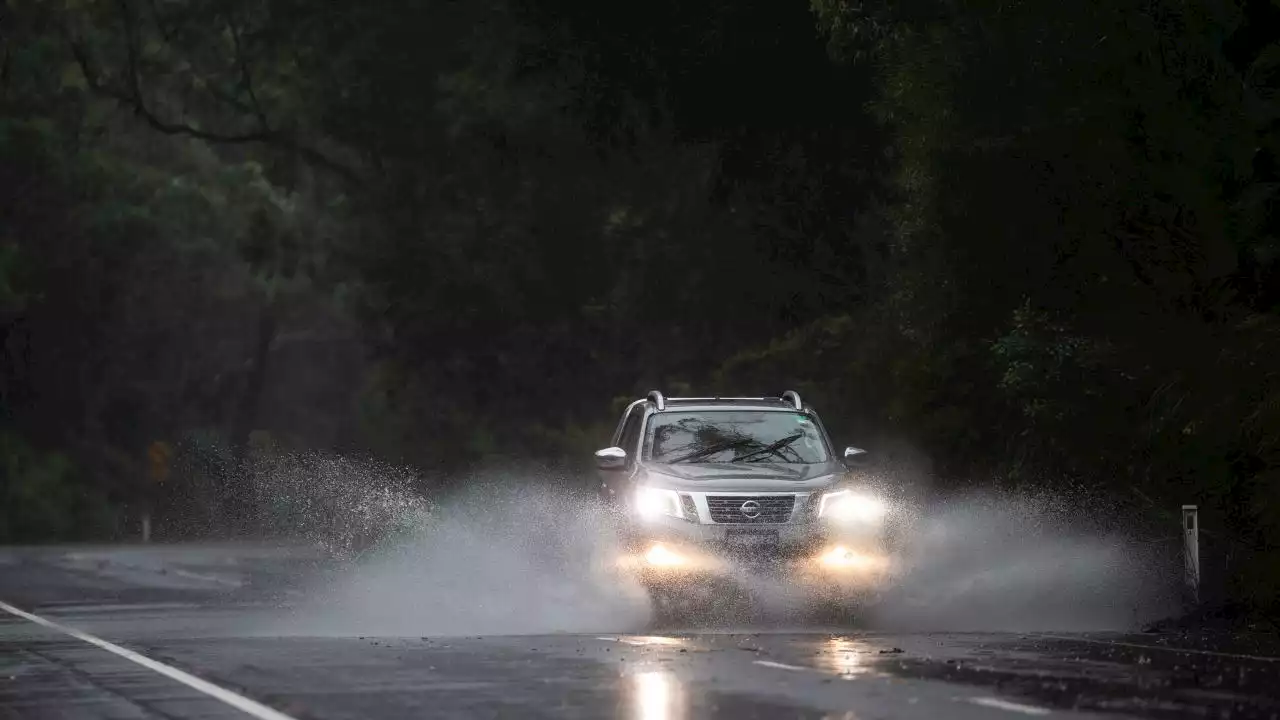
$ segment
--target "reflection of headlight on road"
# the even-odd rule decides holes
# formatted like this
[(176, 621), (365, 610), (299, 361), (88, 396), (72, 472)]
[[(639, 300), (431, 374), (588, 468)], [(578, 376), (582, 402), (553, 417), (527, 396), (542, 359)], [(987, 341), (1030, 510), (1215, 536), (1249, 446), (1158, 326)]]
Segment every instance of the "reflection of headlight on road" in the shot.
[(643, 518), (650, 519), (663, 515), (675, 517), (681, 517), (679, 498), (676, 491), (645, 486), (641, 486), (636, 489), (635, 501), (637, 513)]
[(888, 508), (884, 500), (871, 494), (844, 489), (826, 493), (822, 496), (819, 507), (819, 516), (828, 519), (839, 522), (872, 523), (880, 521), (886, 513)]
[(652, 546), (645, 554), (645, 560), (649, 565), (657, 567), (677, 567), (687, 564), (687, 560), (681, 555), (669, 549), (665, 546), (659, 543)]
[(685, 715), (681, 688), (673, 675), (662, 671), (640, 672), (633, 677), (634, 682), (635, 720), (677, 720)]
[(877, 649), (858, 640), (836, 637), (827, 641), (825, 654), (820, 655), (819, 659), (826, 668), (845, 678), (872, 673), (873, 668), (867, 664), (862, 664), (860, 656), (864, 654), (875, 654)]

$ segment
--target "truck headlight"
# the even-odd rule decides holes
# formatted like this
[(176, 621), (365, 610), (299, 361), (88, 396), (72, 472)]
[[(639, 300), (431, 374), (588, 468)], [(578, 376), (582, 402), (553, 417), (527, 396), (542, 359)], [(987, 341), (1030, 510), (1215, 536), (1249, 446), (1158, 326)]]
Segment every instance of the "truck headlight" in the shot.
[(646, 486), (639, 486), (636, 492), (635, 505), (637, 513), (644, 519), (651, 519), (663, 515), (679, 518), (682, 517), (679, 498), (676, 491)]
[(847, 488), (825, 493), (820, 500), (819, 509), (819, 517), (839, 522), (862, 523), (872, 523), (880, 521), (887, 512), (887, 505), (883, 499), (869, 493), (853, 491)]

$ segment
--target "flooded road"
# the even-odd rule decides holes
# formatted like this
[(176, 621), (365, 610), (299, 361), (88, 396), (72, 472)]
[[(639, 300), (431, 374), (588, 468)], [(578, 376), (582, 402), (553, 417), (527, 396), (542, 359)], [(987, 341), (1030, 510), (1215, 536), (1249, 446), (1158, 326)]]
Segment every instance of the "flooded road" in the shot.
[(507, 635), (349, 636), (276, 632), (316, 578), (335, 571), (321, 555), (303, 547), (203, 545), (135, 548), (91, 547), (0, 551), (0, 718), (256, 718), (260, 720), (364, 718), (629, 718), (637, 720), (681, 720), (693, 718), (833, 718), (1193, 717), (1280, 718), (1280, 663), (1270, 636), (1226, 634), (886, 633), (827, 627), (649, 628), (616, 632)]

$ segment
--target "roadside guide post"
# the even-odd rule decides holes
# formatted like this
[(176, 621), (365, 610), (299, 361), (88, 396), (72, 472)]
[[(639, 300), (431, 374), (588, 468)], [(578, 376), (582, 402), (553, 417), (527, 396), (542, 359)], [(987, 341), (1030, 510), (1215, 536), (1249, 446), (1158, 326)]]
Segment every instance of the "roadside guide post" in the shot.
[(1199, 605), (1200, 595), (1200, 558), (1198, 537), (1199, 533), (1197, 505), (1182, 505), (1182, 522), (1184, 557), (1184, 577), (1191, 603), (1195, 605)]

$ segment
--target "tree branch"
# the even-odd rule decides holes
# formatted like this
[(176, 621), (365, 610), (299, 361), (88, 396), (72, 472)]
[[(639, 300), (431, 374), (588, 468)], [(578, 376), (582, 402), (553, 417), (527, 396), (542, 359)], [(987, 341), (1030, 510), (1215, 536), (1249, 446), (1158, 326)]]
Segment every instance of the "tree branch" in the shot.
[(117, 0), (122, 13), (127, 45), (127, 69), (129, 76), (125, 88), (114, 87), (103, 81), (84, 44), (77, 41), (68, 29), (64, 29), (66, 40), (90, 90), (102, 96), (115, 100), (128, 107), (154, 130), (169, 135), (181, 135), (212, 143), (225, 144), (241, 144), (260, 143), (291, 151), (309, 163), (339, 176), (347, 182), (357, 185), (362, 184), (362, 178), (357, 171), (314, 148), (304, 145), (290, 135), (267, 128), (241, 133), (224, 133), (208, 131), (183, 122), (164, 119), (149, 107), (142, 92), (142, 81), (138, 66), (136, 30), (126, 0)]
[(259, 122), (260, 129), (265, 132), (270, 132), (270, 124), (256, 94), (252, 77), (248, 63), (244, 55), (241, 34), (230, 9), (226, 11), (227, 26), (231, 34), (235, 56), (235, 60), (240, 72), (245, 91), (250, 101), (250, 105)]
[(84, 46), (72, 40), (70, 44), (71, 51), (85, 78), (89, 88), (100, 95), (116, 100), (128, 106), (152, 128), (166, 134), (176, 135), (180, 134), (212, 142), (232, 144), (258, 142), (272, 142), (278, 140), (270, 134), (261, 132), (235, 134), (227, 134), (210, 132), (182, 123), (169, 122), (161, 119), (149, 109), (140, 95), (140, 81), (131, 67), (130, 89), (126, 91), (104, 83), (94, 67)]
[(220, 88), (215, 84), (207, 84), (206, 89), (215, 99), (219, 100), (235, 110), (246, 115), (255, 115), (255, 109), (247, 103), (224, 90)]
[(165, 23), (156, 0), (148, 0), (156, 26), (166, 43), (171, 43), (172, 37), (172, 33)]

